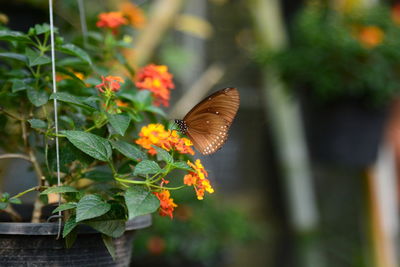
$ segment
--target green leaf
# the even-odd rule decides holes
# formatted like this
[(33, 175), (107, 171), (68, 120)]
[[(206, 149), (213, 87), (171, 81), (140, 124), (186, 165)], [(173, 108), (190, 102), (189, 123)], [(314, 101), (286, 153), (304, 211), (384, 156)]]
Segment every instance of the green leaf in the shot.
[(71, 209), (76, 208), (77, 204), (78, 203), (72, 202), (68, 202), (70, 203), (66, 203), (62, 204), (52, 211), (52, 213), (56, 213), (60, 211), (63, 211)]
[(30, 124), (32, 128), (46, 129), (47, 127), (47, 123), (45, 121), (38, 119), (31, 119), (27, 121), (30, 123)]
[(178, 161), (180, 162), (175, 162), (171, 165), (175, 168), (189, 171), (193, 171), (193, 170), (187, 163), (183, 161)]
[(47, 64), (51, 62), (51, 60), (48, 56), (44, 54), (40, 54), (40, 52), (39, 51), (35, 51), (29, 48), (26, 48), (25, 53), (28, 59), (28, 64), (30, 67), (39, 65), (43, 65)]
[(141, 122), (145, 119), (144, 118), (143, 114), (138, 112), (134, 112), (134, 110), (130, 110), (129, 114), (132, 119), (136, 122)]
[(165, 150), (157, 146), (153, 145), (152, 146), (157, 152), (157, 159), (161, 159), (165, 161), (167, 163), (172, 163), (173, 161), (173, 157)]
[(101, 161), (109, 161), (112, 155), (112, 151), (111, 146), (108, 140), (96, 135), (89, 133), (81, 131), (64, 131), (61, 133), (65, 134), (67, 139), (76, 147), (85, 153), (92, 157)]
[(89, 172), (88, 172), (84, 175), (84, 179), (85, 178), (98, 182), (104, 182), (111, 181), (113, 180), (113, 176), (111, 172), (102, 171), (98, 170), (94, 170)]
[(22, 204), (22, 201), (18, 198), (10, 198), (9, 201), (9, 203), (16, 204)]
[(146, 153), (145, 153), (135, 146), (127, 142), (117, 140), (119, 141), (111, 141), (113, 148), (117, 150), (125, 156), (136, 161), (139, 161), (147, 158), (147, 157)]
[(114, 261), (116, 260), (116, 256), (115, 247), (113, 240), (111, 237), (103, 234), (102, 237), (104, 243), (107, 249)]
[(117, 220), (95, 221), (88, 221), (84, 223), (98, 231), (109, 236), (116, 238), (121, 237), (125, 230), (125, 220), (119, 219), (120, 220), (115, 219)]
[(64, 185), (64, 186), (51, 187), (47, 189), (42, 192), (41, 191), (41, 195), (46, 195), (52, 193), (64, 193), (79, 192), (76, 188), (69, 186)]
[(157, 107), (151, 105), (146, 107), (145, 107), (144, 111), (145, 109), (145, 111), (161, 115), (161, 116), (165, 117), (167, 116), (165, 112), (161, 109)]
[(143, 160), (136, 165), (134, 171), (134, 175), (138, 175), (145, 176), (149, 174), (155, 174), (161, 171), (161, 169), (158, 164), (154, 161), (148, 160)]
[(40, 194), (39, 197), (40, 201), (44, 203), (46, 205), (47, 205), (49, 201), (48, 200), (48, 195), (44, 195)]
[(130, 122), (130, 117), (124, 114), (107, 114), (108, 119), (110, 123), (113, 128), (119, 135), (124, 136), (126, 131), (129, 126)]
[(106, 213), (110, 210), (111, 206), (111, 205), (103, 201), (100, 196), (94, 195), (86, 195), (79, 201), (76, 210), (76, 221), (78, 222), (89, 219), (98, 217)]
[(13, 81), (12, 90), (13, 93), (24, 90), (28, 89), (31, 90), (35, 90), (27, 84), (22, 80), (18, 79), (17, 79)]
[(151, 92), (147, 90), (139, 90), (135, 95), (133, 101), (135, 102), (135, 106), (140, 110), (144, 110), (150, 106), (151, 106), (152, 102)]
[(36, 24), (34, 27), (36, 34), (37, 35), (43, 34), (47, 32), (50, 32), (50, 25), (46, 23), (42, 24)]
[(16, 31), (4, 30), (0, 30), (0, 40), (15, 41), (21, 41), (30, 42), (31, 40), (24, 34), (20, 32)]
[(125, 194), (125, 199), (126, 205), (128, 209), (129, 215), (129, 219), (132, 219), (138, 216), (148, 214), (156, 211), (159, 207), (160, 203), (157, 197), (151, 192), (141, 186), (136, 186), (128, 188)]
[(65, 245), (67, 249), (68, 247), (68, 249), (72, 247), (76, 240), (77, 236), (77, 231), (78, 233), (77, 229), (73, 229), (69, 234), (65, 236)]
[(91, 106), (87, 104), (86, 104), (78, 97), (65, 92), (56, 92), (58, 93), (53, 93), (50, 97), (50, 99), (56, 99), (60, 101), (76, 105), (80, 107), (84, 108), (88, 110), (94, 111), (96, 109)]
[(25, 55), (9, 52), (2, 52), (4, 53), (0, 53), (0, 57), (3, 57), (17, 60), (21, 61), (25, 63), (27, 63), (27, 57)]
[(37, 90), (33, 88), (28, 88), (27, 92), (27, 96), (30, 101), (34, 106), (39, 107), (47, 103), (48, 99), (48, 95), (47, 95), (46, 91), (42, 90)]
[(72, 44), (64, 44), (55, 48), (62, 53), (73, 55), (78, 57), (89, 64), (90, 65), (92, 65), (92, 62), (89, 55), (83, 50), (80, 48)]
[(64, 238), (79, 224), (76, 222), (76, 218), (73, 216), (71, 216), (65, 223), (63, 229), (63, 236)]
[(8, 205), (8, 202), (0, 202), (0, 210), (6, 209)]

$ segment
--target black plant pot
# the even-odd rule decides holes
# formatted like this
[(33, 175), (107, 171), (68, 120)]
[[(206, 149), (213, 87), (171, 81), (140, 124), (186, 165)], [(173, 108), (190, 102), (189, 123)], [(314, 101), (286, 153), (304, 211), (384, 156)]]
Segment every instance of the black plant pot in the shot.
[(151, 226), (151, 215), (144, 215), (131, 220), (126, 223), (126, 230), (123, 236), (114, 240), (116, 252), (116, 262), (112, 259), (103, 243), (101, 236), (98, 232), (89, 227), (80, 226), (77, 239), (72, 248), (65, 248), (65, 241), (56, 239), (58, 228), (58, 223), (0, 223), (0, 266), (33, 266), (80, 266), (84, 267), (91, 266), (129, 266), (131, 258), (133, 238), (136, 230)]
[(386, 119), (388, 112), (388, 107), (375, 107), (367, 106), (364, 102), (355, 100), (348, 100), (326, 104), (319, 104), (303, 98), (301, 102), (307, 142), (311, 157), (314, 162), (341, 165), (348, 167), (358, 167), (363, 168), (375, 162), (377, 156), (379, 145), (382, 140)]

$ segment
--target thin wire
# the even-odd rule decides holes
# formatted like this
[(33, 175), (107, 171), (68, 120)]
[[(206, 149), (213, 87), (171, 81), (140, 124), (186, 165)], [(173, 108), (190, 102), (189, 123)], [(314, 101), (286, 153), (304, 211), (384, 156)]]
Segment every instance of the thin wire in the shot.
[(76, 0), (78, 1), (78, 5), (80, 17), (81, 28), (83, 39), (84, 45), (86, 48), (87, 42), (87, 26), (86, 22), (85, 9), (83, 0)]
[[(50, 30), (51, 50), (52, 72), (52, 77), (53, 93), (57, 93), (56, 81), (55, 60), (54, 32), (53, 11), (53, 0), (49, 0), (49, 6), (50, 26)], [(61, 185), (60, 170), (59, 144), (58, 135), (58, 129), (57, 100), (58, 99), (54, 98), (54, 113), (55, 133), (56, 155), (57, 178), (57, 183), (59, 187)], [(57, 239), (59, 239), (61, 234), (61, 226), (62, 222), (61, 211), (59, 211), (58, 214), (60, 216), (58, 222), (58, 230)], [(58, 205), (62, 204), (61, 203), (61, 194), (59, 194)]]

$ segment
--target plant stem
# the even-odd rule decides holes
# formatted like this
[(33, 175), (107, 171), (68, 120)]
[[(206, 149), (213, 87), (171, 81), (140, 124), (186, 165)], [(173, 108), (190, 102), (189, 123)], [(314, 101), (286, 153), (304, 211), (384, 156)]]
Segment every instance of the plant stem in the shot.
[(99, 126), (95, 125), (94, 125), (89, 128), (85, 130), (85, 132), (89, 132), (96, 128), (100, 128), (104, 126), (105, 125), (107, 121), (102, 122)]
[(26, 160), (30, 162), (31, 162), (31, 160), (29, 156), (28, 155), (13, 153), (6, 153), (8, 154), (4, 154), (0, 155), (0, 160), (3, 159), (10, 159), (17, 158)]
[(147, 181), (139, 181), (124, 179), (116, 177), (115, 178), (116, 180), (123, 183), (139, 184), (144, 184), (146, 185), (150, 183)]
[(22, 121), (23, 119), (19, 117), (18, 116), (13, 114), (6, 110), (2, 107), (0, 105), (0, 113), (3, 113), (8, 116), (16, 120)]
[(5, 212), (9, 213), (9, 215), (10, 215), (13, 222), (21, 222), (22, 220), (22, 218), (20, 214), (14, 210), (14, 208), (10, 205), (8, 205), (6, 209), (2, 210)]
[(112, 161), (110, 161), (112, 160), (108, 161), (108, 164), (112, 171), (114, 177), (116, 177), (117, 172), (114, 165)]
[(30, 188), (22, 192), (21, 192), (14, 196), (9, 199), (19, 198), (24, 195), (30, 192), (36, 191), (40, 191), (47, 188), (47, 186), (37, 186)]
[[(22, 137), (23, 138), (27, 153), (33, 166), (36, 176), (37, 176), (38, 186), (44, 186), (45, 179), (44, 178), (40, 165), (37, 160), (36, 156), (32, 148), (29, 143), (28, 136), (28, 134), (25, 121), (21, 121)], [(31, 222), (39, 222), (41, 215), (41, 210), (43, 206), (43, 204), (38, 197), (35, 199), (34, 208), (32, 213), (32, 217)]]
[(46, 134), (47, 136), (51, 136), (56, 137), (54, 136), (61, 137), (65, 138), (66, 136), (67, 135), (60, 134), (56, 134), (51, 132), (47, 132)]
[(185, 187), (184, 185), (177, 187), (168, 187), (160, 186), (153, 184), (148, 181), (141, 181), (129, 180), (116, 177), (115, 178), (116, 180), (122, 183), (127, 183), (141, 185), (146, 185), (146, 186), (160, 189), (173, 190), (178, 190)]

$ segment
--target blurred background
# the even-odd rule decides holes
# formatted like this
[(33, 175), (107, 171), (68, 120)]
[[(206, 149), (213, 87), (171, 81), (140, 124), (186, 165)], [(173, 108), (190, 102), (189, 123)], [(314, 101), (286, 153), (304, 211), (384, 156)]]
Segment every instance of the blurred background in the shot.
[[(151, 62), (167, 65), (173, 74), (176, 88), (173, 92), (170, 107), (166, 110), (171, 118), (180, 118), (206, 95), (224, 87), (237, 87), (241, 95), (240, 109), (230, 131), (230, 137), (224, 147), (215, 154), (201, 158), (216, 189), (215, 193), (202, 202), (184, 192), (174, 195), (175, 202), (180, 203), (173, 220), (155, 215), (152, 227), (137, 233), (132, 266), (182, 266), (351, 267), (399, 267), (399, 205), (400, 129), (400, 4), (395, 1), (361, 0), (312, 0), (308, 1), (270, 0), (55, 0), (56, 24), (65, 39), (75, 34), (94, 27), (99, 12), (117, 11), (128, 2), (142, 10), (142, 25), (126, 36), (136, 41), (132, 48), (138, 56), (134, 59), (127, 47), (126, 60), (140, 66)], [(48, 2), (43, 0), (1, 0), (0, 17), (11, 29), (25, 31), (34, 24), (48, 22)], [(36, 180), (19, 161), (7, 162), (1, 161), (1, 176), (31, 177), (23, 181), (34, 185)], [(1, 187), (13, 195), (17, 177), (12, 184), (2, 183)]]

